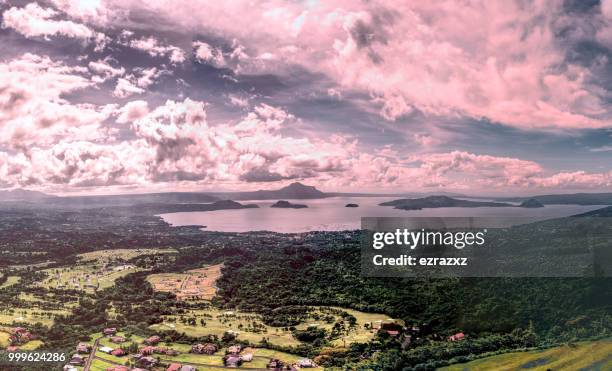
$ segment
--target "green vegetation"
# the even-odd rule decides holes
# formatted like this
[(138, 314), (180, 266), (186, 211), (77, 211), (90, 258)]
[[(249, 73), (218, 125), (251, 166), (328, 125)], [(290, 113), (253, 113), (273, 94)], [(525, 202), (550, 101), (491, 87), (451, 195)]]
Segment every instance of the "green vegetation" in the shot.
[(11, 286), (19, 282), (21, 278), (18, 276), (7, 276), (1, 286), (0, 284), (0, 289), (3, 289)]

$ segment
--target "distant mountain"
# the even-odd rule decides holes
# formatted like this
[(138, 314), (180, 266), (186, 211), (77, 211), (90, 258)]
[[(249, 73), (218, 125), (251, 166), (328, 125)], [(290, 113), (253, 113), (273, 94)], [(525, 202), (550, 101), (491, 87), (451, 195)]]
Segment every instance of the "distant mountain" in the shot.
[(222, 200), (207, 204), (201, 203), (182, 203), (178, 204), (160, 203), (138, 204), (127, 206), (113, 206), (100, 209), (105, 212), (113, 214), (126, 215), (153, 215), (169, 213), (184, 212), (207, 211), (254, 208), (258, 208), (258, 205), (254, 204), (243, 204), (230, 200)]
[(457, 207), (512, 207), (513, 205), (505, 203), (489, 202), (472, 201), (456, 199), (446, 196), (429, 196), (429, 197), (414, 199), (400, 199), (378, 204), (381, 206), (392, 206), (396, 209), (409, 210), (418, 210), (426, 208)]
[(57, 197), (52, 199), (46, 200), (46, 204), (52, 204), (57, 206), (72, 207), (82, 207), (86, 208), (112, 206), (125, 206), (139, 204), (172, 204), (195, 203), (211, 203), (220, 199), (207, 193), (189, 192), (169, 192), (167, 193), (135, 194), (113, 195), (89, 196), (77, 196)]
[(541, 202), (536, 199), (531, 198), (522, 202), (519, 206), (519, 207), (528, 208), (540, 208), (545, 206), (541, 203)]
[(239, 192), (227, 194), (214, 194), (218, 196), (231, 196), (228, 198), (243, 200), (258, 200), (281, 199), (317, 199), (329, 197), (327, 194), (318, 190), (312, 186), (307, 186), (299, 182), (295, 182), (287, 186), (276, 190), (260, 190), (252, 192)]
[(37, 201), (52, 198), (56, 198), (56, 196), (46, 194), (42, 192), (26, 190), (22, 189), (14, 189), (16, 190), (0, 191), (0, 201)]
[(284, 200), (280, 200), (278, 201), (269, 207), (276, 208), (291, 208), (295, 209), (306, 208), (309, 206), (302, 204), (294, 204)]
[(557, 204), (568, 205), (570, 204), (575, 205), (612, 205), (612, 193), (576, 193), (574, 194), (541, 195), (530, 197), (518, 197), (496, 198), (494, 199), (498, 201), (517, 202), (522, 202), (528, 199), (534, 199), (545, 205)]

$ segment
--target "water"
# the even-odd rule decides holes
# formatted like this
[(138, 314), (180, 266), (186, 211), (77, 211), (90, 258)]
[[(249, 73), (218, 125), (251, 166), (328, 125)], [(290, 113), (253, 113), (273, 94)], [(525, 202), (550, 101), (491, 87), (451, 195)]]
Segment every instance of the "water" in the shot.
[[(292, 203), (307, 204), (308, 208), (300, 209), (269, 208), (278, 200), (263, 201), (259, 200), (251, 201), (239, 201), (243, 204), (252, 203), (260, 206), (256, 209), (221, 210), (205, 212), (185, 212), (165, 214), (160, 215), (165, 221), (174, 226), (191, 225), (197, 225), (206, 226), (205, 230), (228, 232), (269, 231), (284, 233), (295, 233), (313, 231), (325, 231), (355, 229), (360, 229), (360, 217), (403, 217), (426, 216), (453, 217), (477, 216), (482, 217), (531, 217), (539, 219), (546, 219), (569, 216), (601, 208), (606, 206), (552, 205), (534, 209), (501, 207), (463, 208), (442, 208), (407, 211), (394, 209), (390, 207), (377, 206), (379, 203), (389, 201), (398, 198), (378, 197), (335, 197), (315, 200), (291, 200)], [(357, 203), (359, 208), (345, 208), (346, 203)]]

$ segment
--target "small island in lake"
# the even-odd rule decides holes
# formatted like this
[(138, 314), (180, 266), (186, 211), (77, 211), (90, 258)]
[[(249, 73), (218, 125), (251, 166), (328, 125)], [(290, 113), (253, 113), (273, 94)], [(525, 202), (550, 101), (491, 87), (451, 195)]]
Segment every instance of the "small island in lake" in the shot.
[(273, 208), (291, 208), (295, 209), (306, 208), (309, 206), (302, 204), (293, 204), (287, 201), (283, 200), (280, 200), (270, 206)]
[(507, 203), (491, 202), (472, 201), (456, 199), (446, 196), (429, 196), (429, 197), (414, 199), (400, 199), (378, 204), (381, 206), (392, 206), (396, 209), (407, 210), (420, 210), (426, 208), (459, 207), (512, 207), (513, 205)]
[(345, 205), (345, 207), (350, 208), (355, 208), (359, 207), (359, 205), (354, 203), (349, 203)]
[(525, 208), (540, 208), (545, 206), (539, 201), (536, 199), (532, 198), (522, 202), (519, 206)]

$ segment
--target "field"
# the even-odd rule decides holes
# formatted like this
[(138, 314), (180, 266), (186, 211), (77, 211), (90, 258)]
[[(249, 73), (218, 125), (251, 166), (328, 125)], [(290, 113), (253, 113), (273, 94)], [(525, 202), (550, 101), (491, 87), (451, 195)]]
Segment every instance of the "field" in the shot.
[(94, 261), (99, 262), (109, 262), (121, 259), (122, 260), (127, 261), (139, 256), (149, 255), (172, 254), (178, 252), (174, 249), (124, 249), (100, 250), (77, 255), (81, 262), (90, 262)]
[(21, 278), (22, 277), (16, 276), (8, 276), (6, 281), (4, 284), (0, 285), (0, 289), (6, 288), (11, 286), (19, 282)]
[(9, 344), (9, 340), (10, 334), (6, 332), (0, 332), (0, 348), (6, 348)]
[(47, 327), (53, 325), (54, 317), (58, 315), (65, 315), (69, 312), (65, 310), (47, 310), (35, 308), (30, 308), (26, 309), (22, 308), (16, 308), (18, 309), (0, 311), (0, 324), (10, 325), (18, 323), (25, 323), (32, 324), (41, 323)]
[(566, 345), (545, 350), (509, 353), (485, 358), (462, 364), (458, 364), (443, 368), (440, 370), (449, 371), (469, 371), (500, 370), (498, 371), (510, 370), (527, 369), (535, 371), (540, 371), (553, 370), (558, 371), (565, 370), (569, 371), (578, 370), (612, 370), (612, 339), (588, 342), (581, 342), (574, 345)]
[(47, 278), (38, 284), (48, 289), (73, 289), (88, 292), (92, 292), (112, 287), (117, 279), (134, 272), (141, 271), (142, 269), (128, 263), (129, 260), (139, 256), (168, 254), (175, 253), (177, 250), (169, 249), (156, 250), (152, 249), (118, 249), (114, 250), (103, 250), (77, 255), (79, 259), (79, 263), (75, 265), (57, 268), (42, 270), (47, 274)]
[(211, 300), (216, 293), (215, 281), (221, 276), (222, 264), (191, 270), (184, 273), (180, 273), (158, 274), (150, 275), (147, 279), (156, 291), (166, 292), (170, 292), (175, 294), (179, 300)]
[[(301, 343), (293, 337), (292, 333), (284, 328), (273, 327), (265, 325), (259, 314), (234, 311), (225, 311), (214, 309), (206, 310), (190, 310), (181, 315), (164, 316), (164, 322), (150, 326), (151, 329), (162, 331), (172, 330), (192, 336), (216, 335), (220, 337), (226, 332), (231, 331), (237, 334), (237, 339), (257, 343), (265, 338), (272, 344), (283, 346), (295, 346)], [(337, 311), (344, 311), (356, 317), (357, 323), (354, 328), (347, 328), (338, 338), (333, 340), (332, 344), (336, 347), (344, 347), (356, 342), (366, 343), (374, 337), (375, 331), (363, 327), (366, 323), (371, 327), (384, 321), (392, 321), (389, 317), (383, 314), (366, 313), (348, 309), (340, 308), (316, 307), (310, 314), (308, 320), (295, 327), (300, 331), (312, 326), (323, 328), (329, 331), (340, 318)], [(325, 316), (331, 316), (331, 320), (326, 322), (320, 319)]]

